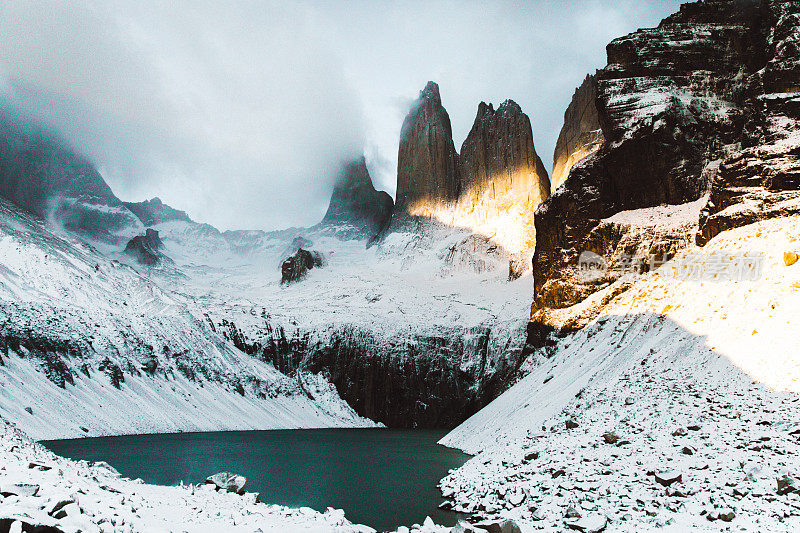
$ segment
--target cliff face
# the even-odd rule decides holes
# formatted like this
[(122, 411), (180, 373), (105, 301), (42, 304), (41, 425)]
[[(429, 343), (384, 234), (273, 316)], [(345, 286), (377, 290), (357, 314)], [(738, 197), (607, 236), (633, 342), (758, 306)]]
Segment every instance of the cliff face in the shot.
[(460, 154), (455, 154), (448, 117), (441, 105), (437, 86), (430, 82), (405, 121), (400, 142), (396, 213), (433, 218), (447, 225), (465, 228), (489, 239), (509, 253), (509, 276), (514, 279), (529, 268), (529, 258), (535, 242), (533, 215), (536, 208), (549, 194), (550, 184), (547, 172), (535, 150), (530, 119), (514, 101), (506, 100), (495, 110), (492, 104), (481, 102), (472, 128), (462, 146)]
[(505, 100), (495, 112), (492, 104), (480, 103), (474, 124), (462, 146), (459, 159), (459, 170), (462, 186), (461, 200), (465, 200), (478, 207), (485, 202), (489, 203), (510, 193), (537, 205), (549, 195), (550, 183), (545, 169), (535, 150), (530, 120), (513, 100)]
[[(610, 261), (614, 252), (607, 239), (588, 238), (603, 221), (619, 212), (666, 204), (679, 204), (696, 200), (716, 183), (717, 192), (712, 194), (710, 213), (725, 203), (713, 198), (724, 196), (728, 176), (726, 158), (735, 157), (737, 152), (772, 143), (787, 136), (797, 112), (796, 87), (791, 86), (797, 78), (797, 2), (715, 0), (684, 5), (678, 13), (664, 20), (657, 28), (641, 30), (611, 42), (607, 47), (608, 65), (598, 72), (595, 102), (604, 139), (602, 147), (571, 170), (568, 178), (536, 214), (537, 245), (534, 257), (535, 301), (538, 307), (565, 307), (578, 302), (616, 279), (612, 276), (588, 282), (578, 276), (577, 260), (582, 251), (592, 251)], [(781, 179), (782, 187), (791, 188), (794, 179)]]
[(509, 386), (524, 359), (524, 330), (507, 330), (502, 327), (449, 327), (434, 331), (416, 332), (410, 327), (399, 335), (389, 335), (379, 330), (351, 325), (330, 326), (322, 330), (309, 330), (295, 324), (272, 323), (268, 319), (257, 328), (240, 325), (227, 318), (212, 318), (212, 327), (242, 351), (272, 364), (282, 373), (292, 376), (308, 372), (322, 372), (331, 380), (341, 397), (360, 415), (393, 427), (416, 427), (433, 428), (454, 427), (486, 405)]
[(600, 148), (604, 140), (598, 116), (596, 104), (597, 81), (595, 76), (587, 76), (582, 83), (576, 90), (564, 116), (564, 122), (555, 146), (551, 182), (551, 190), (555, 191), (567, 177), (573, 165)]
[(71, 230), (96, 239), (115, 240), (115, 233), (124, 228), (141, 228), (139, 222), (114, 194), (90, 161), (73, 150), (55, 135), (4, 110), (0, 115), (0, 195), (17, 205), (43, 218), (52, 220)]
[(375, 189), (364, 158), (362, 157), (344, 165), (340, 176), (334, 188), (327, 211), (322, 221), (322, 225), (328, 225), (340, 228), (345, 225), (350, 229), (350, 233), (370, 238), (386, 229), (391, 219), (393, 207), (393, 200), (389, 194)]
[(755, 94), (756, 126), (759, 141), (726, 157), (719, 166), (719, 171), (713, 175), (708, 202), (701, 212), (697, 243), (702, 245), (722, 231), (769, 218), (800, 213), (800, 96), (800, 1), (788, 2), (768, 2), (762, 7), (761, 15), (764, 19), (765, 51), (766, 63), (749, 81)]
[(458, 156), (453, 143), (450, 119), (441, 101), (438, 84), (429, 81), (405, 119), (402, 126), (399, 145), (396, 202), (397, 212), (407, 212), (418, 202), (433, 204), (456, 200), (460, 192), (460, 184), (458, 176)]

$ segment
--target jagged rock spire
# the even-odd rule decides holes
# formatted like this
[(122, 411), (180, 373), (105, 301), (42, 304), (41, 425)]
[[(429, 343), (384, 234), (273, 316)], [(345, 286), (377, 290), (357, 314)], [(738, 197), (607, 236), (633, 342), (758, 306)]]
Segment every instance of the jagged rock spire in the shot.
[(421, 92), (404, 121), (401, 132), (398, 159), (396, 212), (408, 211), (417, 202), (434, 203), (457, 200), (460, 190), (458, 174), (458, 155), (453, 144), (450, 118), (441, 101), (438, 85), (430, 80)]
[(491, 187), (495, 196), (510, 193), (517, 199), (538, 204), (549, 196), (550, 185), (547, 173), (534, 148), (532, 129), (529, 118), (513, 100), (506, 100), (495, 110), (491, 104), (480, 102), (473, 126), (462, 146), (459, 161), (459, 170), (461, 181), (461, 194), (479, 198), (485, 188)]
[(362, 156), (343, 165), (332, 194), (328, 209), (322, 222), (323, 225), (346, 225), (352, 228), (370, 238), (387, 227), (392, 215), (393, 203), (391, 196), (383, 191), (376, 191), (366, 165), (366, 159)]

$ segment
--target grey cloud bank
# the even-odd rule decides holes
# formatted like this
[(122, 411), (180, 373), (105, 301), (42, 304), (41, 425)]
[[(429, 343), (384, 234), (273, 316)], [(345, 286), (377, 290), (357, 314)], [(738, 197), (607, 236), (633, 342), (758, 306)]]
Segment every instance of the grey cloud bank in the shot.
[(532, 119), (536, 146), (548, 169), (564, 112), (573, 91), (587, 73), (605, 65), (605, 44), (612, 38), (655, 23), (678, 7), (679, 1), (604, 1), (458, 2), (304, 2), (289, 4), (279, 2), (39, 1), (6, 0), (0, 8), (0, 70), (7, 79), (0, 82), (0, 94), (28, 114), (48, 123), (93, 159), (118, 196), (129, 201), (159, 196), (165, 201), (223, 229), (275, 228), (316, 223), (322, 216), (341, 160), (365, 152), (377, 187), (394, 192), (398, 136), (403, 117), (419, 90), (429, 78), (439, 83), (444, 104), (450, 114), (457, 148), (467, 135), (479, 102), (515, 99)]

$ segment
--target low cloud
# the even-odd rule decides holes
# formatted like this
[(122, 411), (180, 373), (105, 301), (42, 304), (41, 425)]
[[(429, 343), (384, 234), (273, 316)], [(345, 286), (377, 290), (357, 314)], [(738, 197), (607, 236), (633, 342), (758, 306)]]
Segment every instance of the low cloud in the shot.
[(341, 159), (365, 153), (377, 186), (394, 193), (398, 137), (409, 104), (428, 80), (436, 80), (451, 118), (457, 149), (471, 127), (478, 102), (515, 99), (531, 117), (537, 150), (548, 167), (567, 103), (584, 75), (605, 64), (605, 44), (612, 38), (643, 26), (650, 26), (677, 7), (679, 0), (610, 0), (514, 2), (409, 2), (359, 1), (340, 3), (200, 0), (193, 2), (114, 0), (5, 0), (0, 7), (0, 68), (10, 81), (0, 81), (0, 97), (12, 91), (24, 112), (48, 123), (94, 160), (118, 196), (131, 201), (157, 196), (201, 221), (224, 228), (275, 228), (316, 223), (322, 216)]

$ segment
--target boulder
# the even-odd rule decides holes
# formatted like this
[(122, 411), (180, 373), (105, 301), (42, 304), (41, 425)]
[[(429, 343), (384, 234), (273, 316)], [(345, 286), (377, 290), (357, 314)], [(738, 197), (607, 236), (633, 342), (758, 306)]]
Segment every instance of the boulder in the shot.
[(777, 494), (782, 495), (793, 493), (800, 493), (800, 486), (796, 478), (788, 474), (784, 474), (777, 478)]
[(620, 438), (620, 437), (613, 432), (607, 432), (602, 435), (602, 437), (605, 443), (610, 444), (614, 444), (618, 442)]
[(321, 252), (311, 251), (300, 248), (295, 254), (289, 257), (282, 262), (281, 269), (282, 278), (280, 283), (285, 284), (297, 282), (304, 278), (308, 271), (313, 268), (319, 268), (324, 266), (324, 259)]
[(674, 483), (682, 481), (682, 474), (675, 470), (671, 470), (663, 472), (654, 474), (655, 481), (661, 485), (666, 487), (671, 485)]
[(19, 519), (11, 518), (0, 518), (0, 532), (17, 533), (63, 533), (63, 530), (55, 526), (55, 519), (48, 522), (41, 520), (35, 520), (23, 514)]
[(786, 266), (790, 266), (795, 264), (796, 263), (797, 263), (799, 257), (797, 253), (791, 252), (784, 252), (784, 262)]
[(483, 529), (478, 529), (477, 527), (462, 520), (459, 520), (455, 526), (450, 529), (450, 533), (482, 533)]
[(521, 530), (515, 521), (508, 519), (504, 520), (498, 521), (487, 521), (475, 523), (474, 526), (478, 531), (485, 531), (489, 533), (521, 533)]
[(124, 253), (133, 258), (140, 264), (148, 266), (154, 266), (160, 263), (165, 257), (161, 251), (164, 245), (160, 238), (157, 230), (148, 228), (143, 235), (139, 235), (132, 238), (127, 244)]
[(26, 483), (8, 483), (0, 486), (0, 494), (6, 497), (13, 495), (21, 497), (26, 497), (35, 496), (39, 491), (39, 485)]
[(227, 492), (233, 492), (239, 494), (243, 494), (246, 483), (246, 478), (243, 476), (228, 472), (221, 472), (206, 478), (205, 483), (215, 486), (219, 490)]

